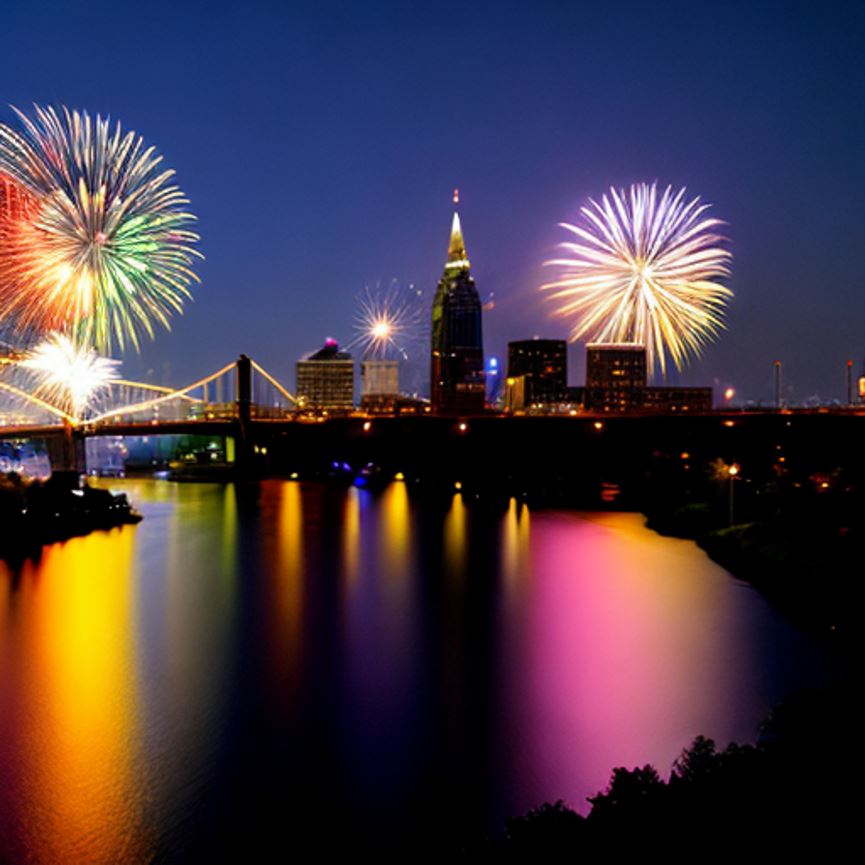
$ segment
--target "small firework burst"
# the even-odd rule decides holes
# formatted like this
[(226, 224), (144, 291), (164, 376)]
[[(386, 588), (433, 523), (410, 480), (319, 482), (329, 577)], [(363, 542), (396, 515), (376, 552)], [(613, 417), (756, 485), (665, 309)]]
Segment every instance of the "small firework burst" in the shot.
[(358, 299), (359, 303), (355, 316), (355, 337), (347, 347), (358, 347), (363, 357), (382, 359), (391, 357), (408, 360), (420, 336), (423, 318), (423, 312), (419, 303), (420, 293), (411, 285), (404, 289), (394, 282), (386, 290), (365, 288)]
[(93, 349), (78, 346), (69, 337), (55, 332), (26, 354), (18, 366), (34, 374), (35, 382), (34, 395), (78, 419), (83, 418), (84, 414), (118, 377), (119, 361), (99, 356)]

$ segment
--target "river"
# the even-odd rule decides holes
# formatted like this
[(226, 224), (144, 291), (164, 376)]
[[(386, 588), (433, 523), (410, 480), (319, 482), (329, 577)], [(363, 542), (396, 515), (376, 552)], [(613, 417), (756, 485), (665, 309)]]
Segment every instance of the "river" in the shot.
[(0, 562), (0, 860), (15, 863), (139, 863), (204, 858), (244, 837), (266, 838), (290, 851), (308, 845), (382, 848), (417, 838), (428, 851), (501, 828), (505, 817), (560, 798), (585, 812), (586, 797), (605, 787), (612, 767), (653, 764), (663, 773), (698, 733), (720, 743), (755, 741), (760, 720), (785, 694), (832, 679), (838, 664), (815, 641), (786, 622), (755, 591), (731, 577), (691, 542), (655, 535), (638, 514), (531, 511), (513, 501), (504, 515), (471, 507), (457, 493), (450, 502), (420, 501), (397, 481), (381, 493), (280, 481), (245, 487), (125, 479), (101, 483), (126, 492), (146, 517), (142, 523), (53, 545), (15, 574)]

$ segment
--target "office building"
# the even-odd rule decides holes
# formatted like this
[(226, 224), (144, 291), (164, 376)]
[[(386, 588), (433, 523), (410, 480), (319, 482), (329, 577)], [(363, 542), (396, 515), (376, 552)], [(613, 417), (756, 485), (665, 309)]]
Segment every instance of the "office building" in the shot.
[(524, 378), (523, 401), (526, 406), (543, 406), (554, 405), (564, 402), (567, 396), (567, 345), (564, 340), (546, 339), (536, 339), (508, 342), (508, 379)]
[(354, 363), (349, 352), (340, 351), (337, 341), (328, 339), (322, 348), (297, 362), (297, 374), (296, 395), (302, 408), (317, 411), (351, 411), (354, 406)]

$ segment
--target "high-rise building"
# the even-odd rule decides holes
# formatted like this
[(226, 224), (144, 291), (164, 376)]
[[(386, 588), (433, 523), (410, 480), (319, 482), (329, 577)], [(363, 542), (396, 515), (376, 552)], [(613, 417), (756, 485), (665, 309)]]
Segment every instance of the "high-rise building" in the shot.
[(354, 362), (348, 352), (340, 351), (337, 341), (328, 339), (322, 348), (297, 362), (297, 378), (296, 389), (299, 402), (306, 408), (314, 410), (341, 411), (351, 411), (354, 403)]
[[(446, 265), (435, 295), (432, 311), (431, 362), (431, 406), (435, 412), (463, 414), (483, 412), (485, 402), (485, 384), (482, 333), (482, 312), (480, 299), (472, 277), (458, 212), (454, 211)], [(454, 204), (458, 203), (458, 192), (454, 193)]]
[(525, 405), (554, 405), (565, 401), (567, 394), (567, 345), (565, 340), (545, 339), (536, 339), (513, 341), (508, 343), (508, 378), (524, 377), (524, 397)]

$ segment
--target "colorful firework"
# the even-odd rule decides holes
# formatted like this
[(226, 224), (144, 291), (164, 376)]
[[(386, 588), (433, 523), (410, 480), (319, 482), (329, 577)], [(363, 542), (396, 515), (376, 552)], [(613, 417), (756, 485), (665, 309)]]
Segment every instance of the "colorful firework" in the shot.
[(679, 370), (722, 330), (724, 306), (733, 293), (716, 280), (729, 276), (732, 254), (720, 245), (725, 239), (716, 232), (722, 221), (705, 215), (709, 206), (697, 198), (687, 201), (685, 187), (674, 193), (669, 186), (660, 194), (656, 184), (633, 184), (628, 192), (611, 188), (609, 194), (581, 208), (582, 224), (560, 224), (577, 239), (559, 244), (566, 256), (544, 263), (561, 269), (557, 279), (542, 286), (560, 305), (556, 314), (576, 318), (571, 333), (572, 341), (585, 337), (594, 342), (632, 342), (646, 346), (648, 370), (658, 368), (665, 374), (668, 355)]
[(18, 366), (35, 374), (36, 384), (34, 395), (78, 419), (82, 418), (84, 414), (118, 377), (119, 361), (101, 357), (92, 349), (79, 347), (70, 338), (58, 333), (50, 335), (26, 355)]
[(35, 107), (33, 119), (15, 109), (23, 130), (19, 131), (0, 123), (0, 304), (5, 326), (21, 334), (41, 334), (56, 330), (72, 333), (78, 342), (108, 353), (113, 345), (138, 347), (141, 335), (154, 336), (154, 323), (168, 328), (170, 314), (181, 312), (191, 284), (198, 280), (191, 266), (200, 255), (194, 247), (199, 237), (187, 228), (196, 218), (184, 209), (189, 201), (171, 180), (174, 172), (163, 167), (161, 157), (134, 132), (122, 132), (120, 124), (73, 110)]
[(347, 347), (358, 347), (364, 357), (383, 359), (394, 355), (398, 358), (409, 359), (411, 346), (419, 339), (423, 313), (419, 301), (420, 293), (413, 286), (403, 289), (396, 283), (392, 283), (387, 290), (371, 290), (367, 287), (359, 297), (359, 305), (355, 315), (355, 337)]

